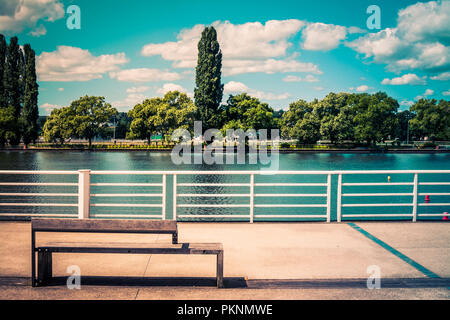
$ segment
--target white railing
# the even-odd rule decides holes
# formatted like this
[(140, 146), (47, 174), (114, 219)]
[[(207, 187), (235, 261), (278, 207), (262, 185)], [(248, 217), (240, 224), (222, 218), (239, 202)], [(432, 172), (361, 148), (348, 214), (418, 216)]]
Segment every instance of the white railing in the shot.
[[(310, 171), (129, 171), (101, 171), (93, 170), (65, 171), (12, 171), (0, 170), (0, 197), (61, 197), (77, 199), (78, 203), (30, 202), (0, 202), (0, 207), (48, 207), (77, 208), (78, 212), (21, 213), (1, 212), (0, 216), (28, 216), (98, 218), (149, 218), (182, 220), (196, 218), (219, 220), (245, 220), (251, 222), (265, 220), (273, 221), (291, 219), (304, 221), (310, 219), (330, 222), (332, 205), (332, 177), (337, 175), (336, 198), (336, 221), (349, 220), (357, 220), (361, 218), (409, 218), (414, 222), (421, 217), (439, 217), (448, 215), (449, 202), (437, 202), (419, 203), (418, 196), (450, 196), (450, 176), (442, 181), (419, 181), (419, 176), (433, 174), (449, 175), (450, 170), (410, 170)], [(21, 181), (17, 182), (3, 181), (5, 175), (71, 176), (78, 177), (78, 181), (66, 182), (43, 181), (35, 182)], [(77, 187), (78, 192), (2, 192), (5, 187)], [(198, 176), (203, 175), (238, 177), (245, 182), (179, 182), (179, 178)], [(296, 214), (270, 214), (254, 212), (261, 208), (311, 208), (324, 211), (320, 213)], [(179, 213), (185, 208), (199, 209), (204, 208), (237, 208), (246, 210), (246, 213), (218, 214), (189, 214)], [(92, 213), (92, 208), (152, 208), (160, 209), (160, 213)], [(378, 202), (362, 203), (348, 203), (343, 199), (359, 198), (365, 197), (379, 199), (383, 197), (412, 198), (411, 202), (382, 203)], [(385, 179), (387, 175), (394, 177), (401, 175), (411, 175), (412, 179), (379, 182), (380, 178), (364, 182), (346, 182), (345, 178), (358, 177), (358, 175), (381, 176)], [(92, 182), (91, 177), (136, 176), (153, 180), (141, 182)], [(246, 190), (232, 193), (184, 192), (179, 189), (188, 188), (201, 189), (209, 187), (242, 188)], [(256, 199), (318, 199), (322, 203), (259, 203)], [(391, 208), (394, 207), (407, 208), (406, 212), (398, 213), (391, 212), (377, 213), (358, 212), (364, 208)], [(324, 192), (276, 192), (279, 187), (321, 188)], [(270, 175), (295, 177), (295, 182), (263, 182), (263, 177)], [(369, 187), (380, 187), (388, 189), (396, 186), (410, 188), (406, 191), (363, 192)], [(140, 189), (150, 187), (159, 189), (156, 191), (114, 193), (114, 188), (136, 188)], [(440, 186), (446, 188), (443, 192), (419, 192), (420, 186)], [(213, 198), (244, 199), (239, 203), (210, 203)], [(445, 208), (441, 212), (423, 213), (417, 209), (428, 206)], [(296, 178), (315, 175), (324, 181), (318, 182), (302, 182)], [(158, 203), (137, 203), (132, 201), (136, 198), (156, 198)], [(94, 199), (126, 199), (126, 202), (91, 201)], [(172, 193), (172, 211), (168, 213), (168, 191)], [(91, 192), (92, 187), (102, 187), (103, 192)], [(358, 192), (345, 192), (344, 188), (356, 188)], [(183, 199), (196, 199), (195, 203), (184, 203)], [(344, 212), (345, 208), (356, 208), (357, 212)], [(168, 189), (168, 177), (172, 178), (172, 189)], [(271, 188), (265, 193), (255, 189)]]
[[(418, 193), (419, 186), (423, 185), (434, 186), (450, 186), (450, 182), (419, 182), (418, 176), (420, 174), (424, 175), (429, 174), (449, 174), (450, 170), (418, 170), (414, 171), (410, 170), (382, 171), (379, 170), (375, 171), (342, 171), (338, 173), (337, 210), (337, 221), (341, 222), (343, 218), (354, 218), (393, 217), (399, 218), (406, 217), (410, 217), (414, 223), (418, 217), (449, 216), (448, 211), (439, 213), (422, 213), (418, 214), (418, 206), (432, 206), (449, 207), (450, 203), (418, 203), (418, 196), (450, 196), (450, 192), (437, 193), (429, 192)], [(343, 183), (343, 176), (348, 175), (369, 175), (381, 174), (386, 175), (391, 174), (395, 175), (400, 174), (413, 174), (413, 180), (409, 182), (390, 182), (390, 175), (387, 182)], [(384, 203), (342, 204), (343, 197), (391, 197), (389, 196), (400, 197), (412, 197), (412, 202), (390, 203)], [(382, 186), (386, 187), (397, 186), (409, 186), (413, 188), (410, 192), (403, 192), (359, 193), (345, 193), (342, 191), (343, 187), (356, 187), (363, 188), (369, 186)], [(411, 212), (403, 213), (351, 213), (343, 214), (341, 209), (346, 207), (350, 208), (363, 207), (412, 207)]]

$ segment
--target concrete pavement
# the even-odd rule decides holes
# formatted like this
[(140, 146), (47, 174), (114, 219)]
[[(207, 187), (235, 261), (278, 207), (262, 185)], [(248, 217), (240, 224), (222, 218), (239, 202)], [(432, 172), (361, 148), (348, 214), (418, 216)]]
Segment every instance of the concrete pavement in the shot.
[[(27, 285), (30, 271), (30, 224), (26, 222), (0, 222), (0, 299), (449, 299), (450, 259), (450, 222), (383, 222), (355, 223), (360, 227), (440, 277), (440, 282), (434, 282), (420, 270), (355, 230), (345, 223), (179, 223), (179, 242), (222, 242), (224, 246), (224, 271), (226, 290), (207, 286), (215, 275), (215, 256), (84, 254), (55, 254), (53, 271), (54, 277), (67, 277), (67, 267), (74, 264), (80, 267), (82, 278), (82, 290), (68, 290), (63, 282), (50, 287), (32, 288)], [(42, 233), (37, 236), (37, 243), (45, 241), (69, 241), (170, 242), (170, 236), (160, 235), (82, 234), (50, 234)], [(376, 266), (380, 270), (382, 289), (369, 290), (365, 286), (369, 266)], [(169, 278), (155, 283), (141, 279)], [(92, 280), (83, 285), (83, 278)], [(127, 280), (119, 277), (132, 277)]]

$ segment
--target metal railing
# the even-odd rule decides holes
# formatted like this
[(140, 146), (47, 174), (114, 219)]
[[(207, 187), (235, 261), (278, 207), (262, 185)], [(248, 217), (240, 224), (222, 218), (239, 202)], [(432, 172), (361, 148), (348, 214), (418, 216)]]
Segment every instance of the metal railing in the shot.
[[(393, 218), (410, 219), (415, 222), (420, 218), (448, 216), (450, 201), (418, 203), (421, 196), (450, 197), (450, 170), (392, 170), (326, 171), (136, 171), (100, 171), (96, 170), (62, 171), (12, 171), (0, 170), (0, 198), (16, 197), (20, 200), (25, 197), (42, 198), (57, 198), (74, 199), (78, 202), (27, 202), (23, 201), (9, 202), (0, 201), (0, 207), (45, 207), (76, 208), (78, 212), (35, 212), (27, 213), (1, 212), (0, 216), (26, 216), (96, 218), (133, 218), (186, 220), (191, 219), (221, 220), (256, 221), (297, 221), (314, 220), (332, 222), (332, 205), (336, 207), (335, 221), (377, 218), (389, 219)], [(2, 181), (5, 175), (12, 177), (17, 175), (78, 177), (77, 181)], [(62, 188), (66, 187), (77, 188), (78, 192), (22, 192), (4, 190), (4, 188)], [(138, 213), (92, 213), (94, 208), (124, 208), (128, 211), (154, 208), (161, 211), (151, 213), (146, 211)], [(214, 209), (245, 210), (244, 213), (232, 213), (186, 214), (181, 211), (189, 209), (198, 211), (205, 208)], [(207, 175), (230, 177), (230, 181), (221, 182), (199, 181), (179, 181)], [(292, 209), (292, 213), (287, 214), (283, 213), (271, 214), (256, 211), (260, 209), (276, 210), (282, 208)], [(441, 177), (448, 175), (446, 179), (437, 181), (419, 181), (419, 175), (426, 177), (433, 174)], [(375, 208), (385, 210), (389, 208), (408, 208), (403, 212), (363, 212)], [(278, 203), (284, 199), (304, 200), (317, 200), (321, 203)], [(421, 207), (442, 207), (442, 212), (418, 212)], [(411, 201), (392, 202), (379, 202), (385, 197), (400, 199), (411, 198)], [(123, 180), (122, 176), (145, 178), (142, 182), (128, 182)], [(140, 192), (113, 192), (115, 188), (138, 188)], [(419, 188), (434, 187), (445, 187), (444, 192), (423, 191)], [(294, 213), (297, 208), (311, 208), (322, 212)], [(287, 177), (280, 182), (264, 181), (264, 177)], [(231, 199), (240, 203), (231, 203), (213, 202), (216, 198)], [(102, 178), (120, 177), (120, 182), (102, 181)], [(132, 199), (157, 199), (152, 203), (137, 202)], [(351, 199), (378, 199), (378, 201), (365, 202), (351, 201)], [(317, 177), (314, 182), (303, 181), (304, 177)], [(226, 188), (240, 188), (240, 191), (224, 192)], [(287, 187), (295, 190), (291, 192), (276, 191)], [(336, 203), (332, 201), (332, 188), (335, 193)], [(409, 190), (384, 190), (397, 187)], [(380, 193), (369, 188), (384, 188)], [(402, 178), (391, 182), (390, 176)], [(231, 177), (239, 177), (240, 181), (232, 181)], [(100, 199), (116, 199), (113, 203)], [(306, 191), (296, 191), (296, 188), (307, 188)], [(357, 187), (357, 192), (345, 190)], [(172, 188), (168, 188), (168, 180), (171, 180)], [(356, 212), (343, 212), (346, 210), (359, 210)], [(319, 188), (321, 192), (314, 192), (313, 189)], [(158, 189), (140, 191), (144, 188)], [(380, 181), (387, 176), (389, 181)], [(338, 184), (332, 183), (335, 176)], [(100, 191), (91, 191), (99, 187)], [(172, 210), (168, 210), (171, 201)], [(194, 189), (186, 192), (185, 188)], [(374, 177), (363, 179), (364, 176)], [(269, 189), (269, 192), (260, 192)]]

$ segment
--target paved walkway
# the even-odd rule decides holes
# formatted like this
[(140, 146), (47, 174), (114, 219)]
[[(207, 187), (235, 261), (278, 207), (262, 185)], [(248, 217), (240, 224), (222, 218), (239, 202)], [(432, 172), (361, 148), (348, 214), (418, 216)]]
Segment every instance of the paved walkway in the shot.
[[(215, 256), (157, 255), (77, 254), (55, 254), (53, 271), (56, 281), (55, 286), (36, 288), (29, 287), (30, 259), (30, 224), (25, 222), (0, 222), (0, 299), (450, 299), (450, 223), (444, 222), (377, 222), (349, 224), (345, 223), (179, 223), (179, 242), (222, 242), (224, 246), (224, 262), (225, 290), (208, 286), (214, 283), (215, 271)], [(38, 235), (37, 241), (61, 241), (68, 240), (95, 241), (170, 242), (170, 236), (160, 235), (80, 234), (42, 234)], [(80, 267), (82, 278), (82, 290), (68, 290), (65, 284), (67, 266), (76, 265)], [(381, 289), (367, 290), (366, 280), (369, 275), (368, 270), (380, 270), (381, 280)]]

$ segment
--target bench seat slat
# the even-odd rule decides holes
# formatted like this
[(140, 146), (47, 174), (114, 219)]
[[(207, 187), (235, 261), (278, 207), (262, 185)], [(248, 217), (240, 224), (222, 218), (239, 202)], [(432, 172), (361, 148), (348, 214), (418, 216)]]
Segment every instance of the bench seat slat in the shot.
[(223, 251), (223, 247), (221, 243), (181, 243), (177, 244), (157, 243), (142, 243), (120, 242), (49, 242), (38, 246), (35, 250), (41, 250), (53, 252), (66, 252), (89, 253), (132, 253), (155, 254), (217, 254)]
[(32, 230), (35, 231), (70, 232), (83, 232), (122, 233), (177, 233), (177, 226), (176, 221), (170, 220), (134, 220), (100, 219), (32, 219)]

